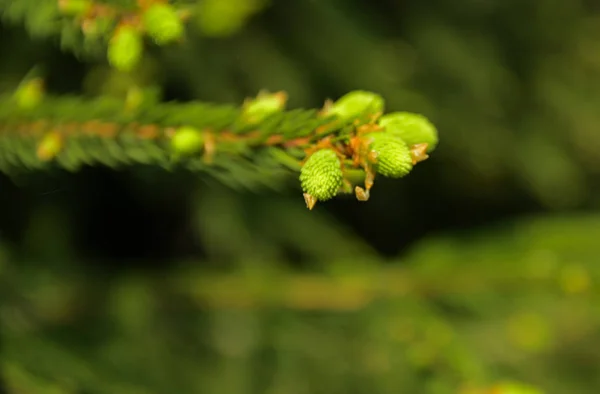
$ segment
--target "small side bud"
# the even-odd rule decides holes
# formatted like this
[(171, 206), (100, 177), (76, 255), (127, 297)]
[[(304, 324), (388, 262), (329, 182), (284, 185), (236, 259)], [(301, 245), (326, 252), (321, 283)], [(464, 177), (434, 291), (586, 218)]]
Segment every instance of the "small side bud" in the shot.
[(143, 51), (143, 43), (141, 35), (133, 26), (122, 26), (116, 30), (109, 43), (107, 56), (110, 64), (117, 69), (124, 72), (128, 72), (134, 69), (141, 59)]
[(40, 104), (43, 99), (45, 92), (44, 81), (40, 78), (33, 78), (22, 83), (14, 93), (14, 98), (16, 102), (18, 107), (22, 109), (30, 109), (34, 108)]
[(53, 131), (46, 134), (39, 144), (36, 152), (39, 159), (43, 161), (49, 161), (56, 157), (59, 154), (63, 147), (63, 139), (62, 135), (57, 132)]
[(242, 115), (244, 121), (250, 124), (257, 124), (272, 114), (280, 112), (284, 110), (288, 99), (286, 92), (279, 91), (281, 92), (272, 93), (262, 92), (255, 98), (246, 100), (243, 106)]
[(378, 132), (380, 133), (373, 133), (370, 137), (372, 141), (370, 147), (376, 158), (375, 169), (377, 173), (389, 178), (400, 178), (406, 176), (413, 169), (413, 160), (410, 149), (402, 139), (386, 133)]
[(384, 99), (381, 96), (371, 92), (363, 91), (353, 91), (343, 96), (332, 104), (327, 105), (323, 113), (325, 115), (336, 115), (341, 121), (352, 121), (359, 117), (371, 114), (375, 114), (384, 111), (385, 105)]
[(200, 152), (204, 145), (204, 141), (203, 134), (198, 130), (192, 127), (184, 126), (176, 130), (173, 135), (171, 141), (171, 148), (177, 153), (183, 155), (191, 155)]
[(180, 39), (184, 33), (184, 28), (180, 18), (175, 9), (169, 4), (156, 3), (149, 7), (143, 14), (143, 22), (148, 34), (154, 41), (157, 45), (163, 45)]
[(410, 146), (426, 143), (428, 153), (433, 151), (436, 147), (438, 143), (438, 133), (436, 128), (425, 116), (418, 114), (406, 112), (395, 112), (383, 116), (379, 119), (378, 124), (385, 128), (386, 132), (397, 136), (401, 138)]
[(330, 149), (322, 149), (312, 154), (304, 164), (299, 178), (304, 192), (304, 197), (310, 210), (317, 201), (325, 201), (335, 197), (342, 186), (343, 182), (343, 175), (341, 167), (341, 163), (336, 153)]
[(198, 2), (197, 17), (197, 24), (204, 35), (212, 37), (223, 37), (230, 36), (240, 31), (244, 26), (247, 20), (264, 6), (264, 2), (260, 0), (204, 0)]

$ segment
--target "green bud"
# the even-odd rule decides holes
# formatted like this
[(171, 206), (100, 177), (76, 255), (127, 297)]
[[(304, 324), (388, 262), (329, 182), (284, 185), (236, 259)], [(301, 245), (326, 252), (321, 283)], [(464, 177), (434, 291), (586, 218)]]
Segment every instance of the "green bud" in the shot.
[(351, 121), (357, 118), (366, 115), (384, 111), (385, 104), (384, 99), (379, 95), (365, 91), (353, 91), (343, 96), (334, 103), (325, 112), (326, 115), (335, 115), (343, 121)]
[(130, 71), (137, 65), (141, 58), (143, 50), (143, 44), (141, 35), (136, 29), (130, 26), (123, 26), (118, 29), (110, 40), (108, 48), (108, 57), (109, 63), (118, 70), (126, 72)]
[(379, 125), (385, 128), (386, 132), (400, 137), (410, 146), (417, 144), (424, 143), (428, 143), (427, 152), (432, 152), (436, 147), (438, 143), (438, 133), (435, 127), (425, 116), (418, 114), (406, 112), (395, 112), (382, 116), (379, 120)]
[(40, 160), (44, 161), (48, 161), (54, 158), (59, 154), (63, 147), (63, 138), (59, 133), (55, 132), (48, 132), (40, 142), (37, 149), (37, 155)]
[(390, 178), (400, 178), (406, 176), (413, 168), (411, 152), (406, 143), (401, 139), (395, 136), (388, 134), (379, 132), (370, 135), (372, 142), (369, 148), (376, 153), (376, 163), (375, 168), (377, 173)]
[(23, 109), (31, 109), (39, 105), (45, 95), (44, 82), (41, 78), (34, 78), (29, 80), (22, 83), (18, 88), (14, 94), (14, 98), (18, 106)]
[(185, 126), (176, 130), (171, 140), (172, 149), (177, 153), (185, 155), (189, 155), (197, 153), (202, 150), (204, 143), (204, 139), (202, 133), (193, 127)]
[(232, 35), (242, 29), (249, 18), (262, 7), (262, 1), (250, 0), (204, 0), (198, 3), (197, 22), (201, 30), (205, 35), (213, 37), (224, 37)]
[(335, 197), (343, 183), (343, 177), (340, 160), (334, 151), (329, 149), (324, 149), (316, 152), (310, 156), (301, 169), (300, 179), (302, 188), (304, 192), (320, 201), (324, 201)]
[(244, 104), (242, 115), (245, 121), (251, 124), (259, 123), (267, 117), (275, 113), (280, 112), (284, 109), (287, 101), (287, 96), (285, 92), (270, 93), (262, 92), (254, 99), (247, 100)]
[(180, 18), (177, 14), (175, 9), (170, 4), (154, 4), (145, 11), (143, 15), (143, 22), (149, 36), (159, 45), (163, 45), (176, 40), (182, 37), (184, 32), (184, 28)]

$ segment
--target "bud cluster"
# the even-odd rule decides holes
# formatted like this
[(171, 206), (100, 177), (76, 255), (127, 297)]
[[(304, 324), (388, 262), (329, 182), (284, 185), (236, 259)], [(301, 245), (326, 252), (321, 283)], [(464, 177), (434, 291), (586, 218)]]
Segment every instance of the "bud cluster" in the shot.
[(356, 197), (362, 201), (367, 201), (376, 174), (391, 178), (402, 178), (411, 172), (415, 164), (428, 158), (427, 154), (435, 149), (438, 143), (438, 133), (432, 123), (423, 115), (406, 112), (396, 112), (384, 115), (385, 103), (381, 96), (367, 91), (354, 91), (342, 97), (335, 102), (327, 102), (321, 113), (324, 117), (332, 116), (336, 127), (351, 125), (352, 130), (345, 141), (342, 135), (341, 142), (331, 143), (329, 137), (316, 144), (327, 147), (314, 152), (312, 148), (306, 151), (308, 156), (301, 171), (300, 181), (308, 207), (312, 209), (316, 202), (331, 199), (339, 192), (345, 190), (342, 186), (352, 183), (343, 175), (347, 169), (362, 168), (365, 173), (365, 189), (359, 186), (355, 188)]

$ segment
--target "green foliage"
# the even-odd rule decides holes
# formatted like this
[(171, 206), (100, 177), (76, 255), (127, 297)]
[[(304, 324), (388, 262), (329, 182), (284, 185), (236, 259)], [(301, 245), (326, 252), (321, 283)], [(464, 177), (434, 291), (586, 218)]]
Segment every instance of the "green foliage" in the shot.
[(185, 29), (184, 23), (191, 19), (204, 34), (210, 36), (229, 36), (239, 31), (248, 19), (266, 5), (263, 0), (206, 0), (195, 2), (176, 1), (171, 4), (158, 1), (104, 0), (0, 0), (0, 18), (14, 24), (23, 24), (34, 37), (46, 38), (50, 36), (59, 36), (62, 49), (99, 60), (101, 54), (106, 52), (110, 63), (119, 70), (130, 71), (141, 59), (143, 52), (143, 35), (147, 34), (156, 45), (163, 46), (183, 41)]
[[(112, 166), (121, 166), (133, 161), (140, 163), (160, 165), (167, 167), (171, 166), (169, 129), (181, 125), (187, 125), (202, 130), (208, 128), (220, 130), (226, 128), (236, 135), (248, 131), (248, 126), (236, 121), (240, 115), (240, 109), (234, 106), (218, 106), (206, 103), (192, 103), (182, 104), (168, 103), (139, 108), (134, 112), (126, 111), (121, 100), (106, 97), (93, 100), (84, 100), (74, 97), (50, 97), (35, 111), (15, 111), (9, 100), (4, 99), (0, 105), (2, 122), (2, 158), (0, 166), (5, 171), (20, 167), (24, 163), (33, 168), (43, 168), (49, 164), (36, 158), (36, 139), (55, 129), (69, 135), (64, 148), (56, 158), (56, 163), (68, 169), (77, 169), (83, 165), (97, 163)], [(242, 154), (252, 145), (259, 145), (275, 131), (289, 138), (306, 134), (326, 120), (310, 118), (314, 111), (291, 111), (271, 120), (256, 137), (242, 144), (233, 142), (222, 144), (216, 157), (236, 155), (242, 159)], [(201, 170), (207, 167), (198, 156), (181, 164), (190, 169)], [(264, 155), (263, 150), (257, 150), (254, 155)], [(270, 162), (265, 159), (264, 163), (267, 170)], [(25, 127), (24, 133), (20, 135), (19, 128)], [(102, 119), (100, 123), (93, 119)], [(274, 162), (269, 166), (278, 166)], [(143, 125), (150, 126), (144, 130)]]
[[(595, 258), (599, 252), (595, 235), (600, 229), (600, 217), (587, 216), (526, 220), (508, 224), (506, 229), (437, 237), (417, 244), (405, 259), (384, 267), (360, 240), (316, 215), (303, 215), (297, 204), (270, 199), (245, 210), (229, 193), (212, 190), (205, 199), (197, 200), (194, 222), (201, 234), (204, 228), (222, 229), (211, 234), (211, 256), (223, 255), (248, 262), (247, 268), (228, 273), (207, 270), (196, 264), (183, 264), (165, 276), (133, 271), (107, 283), (81, 271), (62, 272), (31, 262), (10, 263), (1, 278), (4, 295), (2, 310), (15, 318), (2, 320), (3, 368), (9, 387), (23, 386), (69, 391), (163, 393), (176, 389), (180, 392), (210, 391), (239, 393), (295, 390), (301, 384), (309, 393), (348, 392), (363, 386), (381, 393), (407, 392), (469, 394), (537, 392), (515, 381), (525, 381), (549, 393), (594, 393), (576, 378), (582, 363), (598, 363), (597, 355), (588, 353), (589, 345), (598, 339), (597, 295), (592, 286), (600, 277)], [(301, 274), (287, 270), (276, 262), (278, 253), (293, 244), (329, 263)], [(570, 269), (576, 265), (587, 279), (587, 286), (564, 287)], [(208, 217), (207, 212), (237, 212), (236, 216)], [(245, 215), (261, 216), (264, 222), (244, 222)], [(568, 359), (573, 365), (556, 370), (555, 364)], [(76, 345), (71, 339), (84, 333), (83, 345)], [(546, 341), (539, 342), (540, 330), (545, 333)]]
[[(597, 6), (580, 0), (529, 0), (494, 2), (428, 2), (181, 0), (169, 2), (186, 33), (166, 45), (158, 45), (141, 17), (151, 1), (113, 0), (82, 2), (75, 0), (0, 0), (0, 153), (0, 187), (4, 209), (0, 213), (0, 391), (42, 393), (251, 393), (596, 394), (600, 387), (597, 371), (599, 333), (598, 297), (600, 134), (596, 131), (600, 118), (600, 21)], [(370, 164), (369, 131), (399, 137), (413, 153), (414, 144), (427, 143), (433, 159), (401, 181), (387, 182), (377, 167), (377, 190), (370, 205), (335, 203), (333, 209), (347, 224), (338, 226), (322, 209), (308, 215), (299, 198), (265, 192), (265, 188), (286, 192), (310, 153), (326, 148), (338, 154), (343, 171), (342, 193), (366, 177), (361, 165)], [(142, 44), (136, 69), (123, 73), (105, 65), (112, 36), (124, 25), (134, 25)], [(48, 67), (48, 96), (29, 77), (19, 86), (25, 71), (38, 62)], [(80, 175), (38, 171), (60, 167), (74, 170), (96, 164), (125, 171), (86, 171)], [(288, 92), (290, 109), (281, 95), (271, 94), (242, 101), (248, 94), (263, 89)], [(364, 88), (322, 108), (322, 98)], [(538, 212), (541, 217), (504, 222), (517, 212)], [(159, 92), (189, 100), (185, 102), (161, 102)], [(575, 217), (557, 214), (575, 208), (584, 212)], [(376, 129), (402, 113), (404, 119)], [(269, 13), (251, 19), (269, 3)], [(382, 259), (375, 247), (393, 256)]]
[[(72, 97), (46, 97), (38, 107), (23, 107), (23, 100), (18, 101), (16, 107), (8, 99), (0, 100), (0, 170), (7, 172), (24, 169), (39, 169), (54, 165), (58, 165), (69, 170), (76, 170), (82, 166), (99, 164), (117, 168), (132, 163), (160, 166), (167, 169), (184, 168), (192, 171), (219, 174), (218, 178), (228, 184), (239, 182), (246, 188), (278, 187), (283, 175), (296, 167), (288, 164), (290, 160), (304, 160), (307, 151), (324, 144), (332, 138), (337, 141), (333, 151), (329, 150), (336, 158), (331, 162), (321, 153), (307, 162), (300, 178), (305, 193), (319, 200), (327, 200), (335, 196), (342, 183), (342, 171), (363, 165), (362, 169), (369, 170), (361, 149), (348, 152), (354, 139), (361, 138), (359, 130), (364, 126), (358, 117), (351, 123), (347, 117), (342, 124), (338, 118), (312, 110), (295, 110), (282, 112), (287, 97), (283, 92), (272, 94), (263, 91), (256, 99), (247, 100), (241, 108), (224, 105), (219, 106), (206, 103), (154, 103), (133, 107), (125, 105), (121, 100), (107, 97), (88, 100)], [(406, 175), (412, 168), (410, 150), (399, 138), (388, 135), (388, 139), (374, 138), (372, 148), (379, 156), (379, 163), (376, 167), (384, 176), (399, 177)], [(384, 105), (381, 98), (371, 93), (369, 97), (377, 97), (377, 105), (365, 104), (356, 114), (369, 118)], [(117, 37), (128, 36), (131, 32), (122, 27)], [(132, 51), (122, 48), (125, 59), (131, 59)], [(336, 155), (349, 162), (342, 166)], [(367, 96), (367, 92), (360, 92), (361, 97)], [(347, 102), (347, 96), (340, 100)]]

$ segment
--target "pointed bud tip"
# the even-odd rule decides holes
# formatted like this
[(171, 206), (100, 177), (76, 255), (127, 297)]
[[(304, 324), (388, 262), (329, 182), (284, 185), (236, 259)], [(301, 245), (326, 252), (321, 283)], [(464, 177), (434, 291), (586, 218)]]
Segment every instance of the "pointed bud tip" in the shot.
[(303, 196), (308, 209), (311, 210), (313, 210), (314, 206), (316, 205), (317, 199), (309, 194), (308, 193), (304, 193)]

